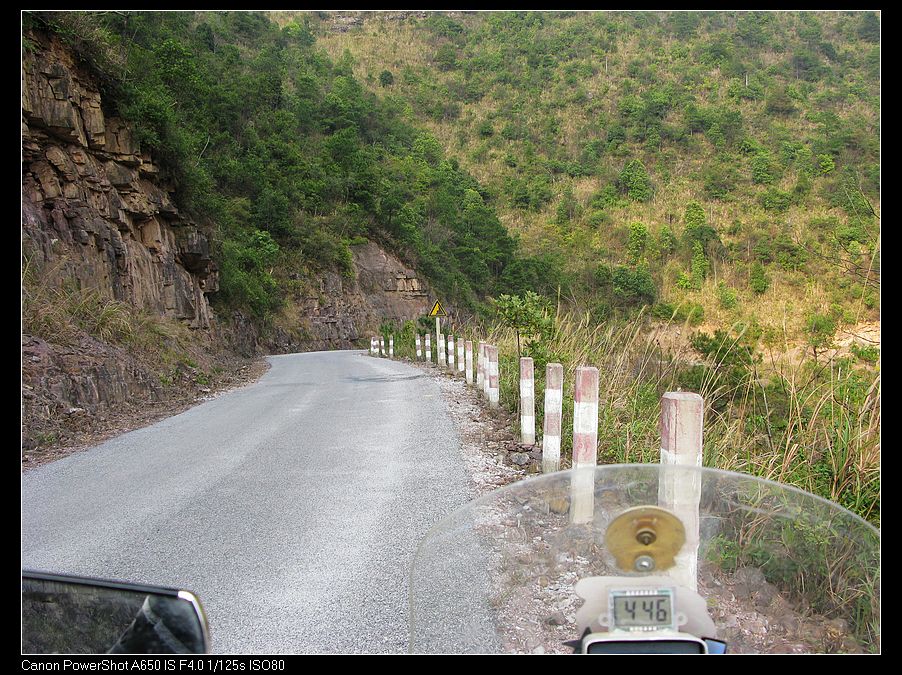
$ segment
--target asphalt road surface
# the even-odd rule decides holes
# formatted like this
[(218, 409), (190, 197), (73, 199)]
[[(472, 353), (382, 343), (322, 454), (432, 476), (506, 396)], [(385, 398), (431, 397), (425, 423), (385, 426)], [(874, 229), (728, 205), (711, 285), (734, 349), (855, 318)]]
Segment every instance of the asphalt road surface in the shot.
[(22, 562), (23, 568), (188, 588), (200, 597), (210, 621), (214, 653), (398, 653), (408, 649), (408, 572), (418, 542), (434, 522), (471, 499), (455, 433), (436, 383), (409, 365), (345, 350), (270, 357), (272, 368), (254, 385), (223, 395), (176, 416), (22, 475)]

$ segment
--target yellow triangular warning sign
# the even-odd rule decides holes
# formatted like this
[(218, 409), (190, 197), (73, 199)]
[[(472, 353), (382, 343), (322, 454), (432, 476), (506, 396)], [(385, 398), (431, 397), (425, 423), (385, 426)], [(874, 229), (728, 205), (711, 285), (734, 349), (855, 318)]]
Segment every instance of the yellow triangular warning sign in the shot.
[(440, 301), (436, 301), (431, 311), (430, 310), (429, 316), (434, 317), (439, 317), (446, 316), (446, 313)]

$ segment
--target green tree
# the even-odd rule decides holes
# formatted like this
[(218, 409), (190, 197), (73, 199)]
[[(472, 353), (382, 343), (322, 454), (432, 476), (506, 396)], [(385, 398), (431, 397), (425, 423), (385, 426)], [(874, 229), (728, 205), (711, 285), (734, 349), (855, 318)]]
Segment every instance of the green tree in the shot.
[(768, 114), (780, 116), (788, 116), (794, 114), (797, 110), (794, 102), (788, 93), (786, 87), (781, 87), (770, 92), (766, 99), (765, 109)]
[(627, 250), (629, 259), (632, 264), (636, 264), (641, 261), (645, 252), (648, 240), (648, 229), (643, 223), (639, 222), (630, 223)]
[(454, 69), (458, 67), (456, 50), (452, 44), (446, 43), (439, 48), (435, 55), (435, 61), (440, 70), (447, 71)]
[(618, 266), (614, 268), (612, 278), (612, 297), (616, 305), (623, 307), (654, 304), (657, 294), (657, 289), (647, 265), (641, 264), (635, 267)]
[(710, 266), (705, 254), (704, 248), (700, 242), (696, 241), (693, 246), (691, 266), (691, 272), (690, 274), (693, 288), (698, 289), (702, 287), (704, 280), (707, 276)]
[(553, 320), (548, 302), (538, 294), (527, 290), (523, 296), (502, 294), (495, 302), (495, 307), (502, 324), (514, 328), (517, 335), (518, 357), (522, 355), (521, 348), (521, 336), (525, 337), (527, 350), (550, 339), (553, 328)]
[(653, 189), (651, 181), (644, 165), (638, 160), (630, 160), (624, 167), (618, 178), (618, 187), (622, 193), (627, 194), (630, 199), (639, 202), (645, 202), (650, 200), (653, 195)]
[(832, 156), (828, 154), (820, 154), (817, 156), (818, 170), (821, 175), (825, 175), (831, 173), (835, 170), (835, 163)]
[(758, 262), (754, 262), (751, 267), (749, 285), (754, 293), (760, 295), (766, 292), (770, 285), (770, 281), (763, 265)]
[(712, 241), (719, 244), (720, 240), (716, 230), (707, 223), (707, 217), (701, 204), (693, 200), (687, 206), (684, 215), (683, 247), (694, 255), (695, 245), (699, 244), (704, 251)]
[(770, 154), (766, 151), (761, 151), (754, 155), (751, 163), (753, 183), (768, 185), (774, 182), (775, 178), (775, 168)]
[(861, 17), (857, 32), (859, 37), (867, 42), (878, 43), (880, 40), (880, 21), (876, 14), (872, 12), (866, 12)]
[(812, 313), (806, 318), (805, 331), (807, 337), (807, 341), (812, 350), (816, 362), (820, 351), (822, 351), (831, 347), (836, 328), (836, 323), (834, 319), (829, 316), (818, 313)]

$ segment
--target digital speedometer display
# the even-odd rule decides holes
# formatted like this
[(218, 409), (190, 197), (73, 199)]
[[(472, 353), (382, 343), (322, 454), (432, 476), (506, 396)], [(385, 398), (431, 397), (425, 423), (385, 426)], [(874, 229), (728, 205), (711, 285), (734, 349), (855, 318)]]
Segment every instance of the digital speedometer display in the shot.
[(612, 628), (623, 630), (657, 630), (674, 628), (673, 603), (673, 593), (671, 589), (637, 589), (633, 590), (612, 590), (610, 596), (610, 607), (612, 623)]

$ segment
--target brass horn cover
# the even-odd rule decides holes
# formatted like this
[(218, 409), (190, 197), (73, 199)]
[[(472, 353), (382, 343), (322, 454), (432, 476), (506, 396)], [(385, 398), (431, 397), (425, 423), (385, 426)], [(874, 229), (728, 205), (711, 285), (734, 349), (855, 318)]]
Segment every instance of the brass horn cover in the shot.
[(665, 509), (655, 506), (640, 506), (628, 509), (616, 517), (609, 525), (605, 534), (605, 545), (612, 554), (621, 570), (629, 572), (637, 572), (636, 561), (640, 556), (649, 556), (654, 562), (654, 566), (647, 571), (659, 571), (668, 569), (674, 565), (674, 558), (684, 544), (686, 539), (684, 526), (677, 516)]

